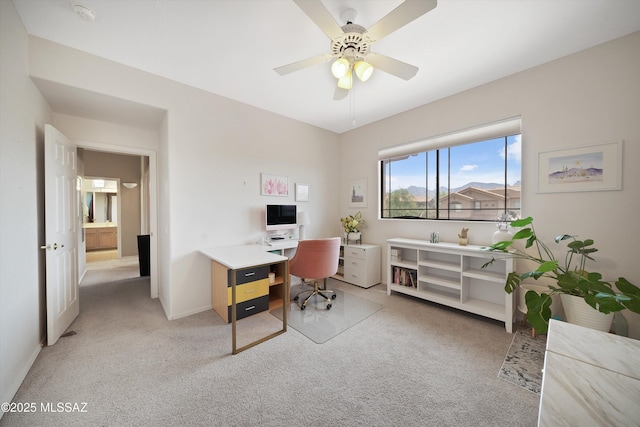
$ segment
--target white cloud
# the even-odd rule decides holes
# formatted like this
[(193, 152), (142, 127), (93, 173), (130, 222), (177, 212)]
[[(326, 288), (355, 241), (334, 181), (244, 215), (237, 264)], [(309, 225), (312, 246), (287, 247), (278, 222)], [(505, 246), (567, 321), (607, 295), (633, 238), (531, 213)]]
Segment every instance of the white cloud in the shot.
[(472, 165), (463, 165), (460, 169), (461, 172), (469, 172), (474, 170), (479, 166), (474, 164)]
[[(508, 155), (509, 159), (518, 162), (516, 163), (521, 163), (521, 135), (517, 135), (514, 142), (508, 145), (507, 152), (508, 150)], [(505, 151), (503, 147), (499, 152), (500, 157), (503, 159), (505, 158)]]

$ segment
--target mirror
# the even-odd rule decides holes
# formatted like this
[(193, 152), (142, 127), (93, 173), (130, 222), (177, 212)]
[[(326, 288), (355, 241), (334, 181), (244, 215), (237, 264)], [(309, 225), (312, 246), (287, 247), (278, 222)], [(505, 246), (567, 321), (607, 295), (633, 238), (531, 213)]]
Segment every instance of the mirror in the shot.
[(116, 180), (92, 179), (85, 179), (83, 185), (83, 223), (104, 223), (106, 222), (117, 223), (118, 202), (117, 191), (118, 189)]

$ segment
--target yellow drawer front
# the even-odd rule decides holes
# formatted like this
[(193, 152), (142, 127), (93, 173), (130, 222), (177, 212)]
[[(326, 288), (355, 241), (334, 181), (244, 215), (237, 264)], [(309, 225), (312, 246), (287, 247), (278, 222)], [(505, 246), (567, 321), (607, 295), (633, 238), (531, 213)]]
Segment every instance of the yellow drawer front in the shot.
[[(236, 286), (236, 303), (240, 303), (246, 301), (266, 295), (268, 295), (269, 291), (269, 279), (267, 278)], [(232, 288), (228, 286), (228, 305), (232, 305)]]

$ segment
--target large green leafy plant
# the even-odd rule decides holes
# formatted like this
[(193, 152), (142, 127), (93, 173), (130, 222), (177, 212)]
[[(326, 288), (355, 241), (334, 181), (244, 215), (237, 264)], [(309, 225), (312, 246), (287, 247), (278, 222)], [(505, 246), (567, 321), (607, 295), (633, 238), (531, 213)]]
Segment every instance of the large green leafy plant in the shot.
[[(498, 242), (486, 248), (487, 250), (506, 253), (515, 258), (527, 260), (536, 264), (537, 269), (521, 274), (512, 271), (508, 276), (505, 286), (506, 293), (513, 293), (523, 281), (530, 278), (537, 279), (544, 277), (553, 279), (557, 286), (549, 286), (549, 292), (539, 293), (529, 290), (525, 295), (528, 321), (537, 332), (546, 334), (551, 313), (552, 294), (567, 294), (579, 297), (596, 310), (606, 314), (627, 309), (640, 314), (640, 289), (622, 277), (615, 281), (615, 289), (611, 282), (603, 281), (600, 273), (586, 271), (586, 260), (594, 260), (591, 255), (598, 251), (593, 245), (594, 241), (590, 239), (579, 240), (573, 235), (562, 234), (555, 237), (556, 244), (568, 240), (566, 253), (563, 264), (556, 258), (550, 248), (537, 238), (533, 224), (533, 219), (529, 217), (511, 222), (511, 227), (521, 229), (513, 235), (511, 240)], [(525, 240), (525, 250), (514, 247), (514, 241)], [(494, 257), (482, 267), (486, 267), (496, 261)]]

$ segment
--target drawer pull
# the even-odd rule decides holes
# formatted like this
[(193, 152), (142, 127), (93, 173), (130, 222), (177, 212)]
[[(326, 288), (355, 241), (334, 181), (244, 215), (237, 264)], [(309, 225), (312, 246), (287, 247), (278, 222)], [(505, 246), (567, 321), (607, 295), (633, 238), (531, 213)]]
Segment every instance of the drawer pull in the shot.
[(251, 293), (256, 291), (256, 289), (249, 289), (251, 290), (247, 290), (246, 289), (245, 294)]
[(246, 272), (245, 277), (249, 277), (255, 275), (255, 272), (249, 272), (251, 273), (247, 273)]
[(254, 309), (257, 307), (255, 305), (245, 308), (245, 311), (249, 311)]

